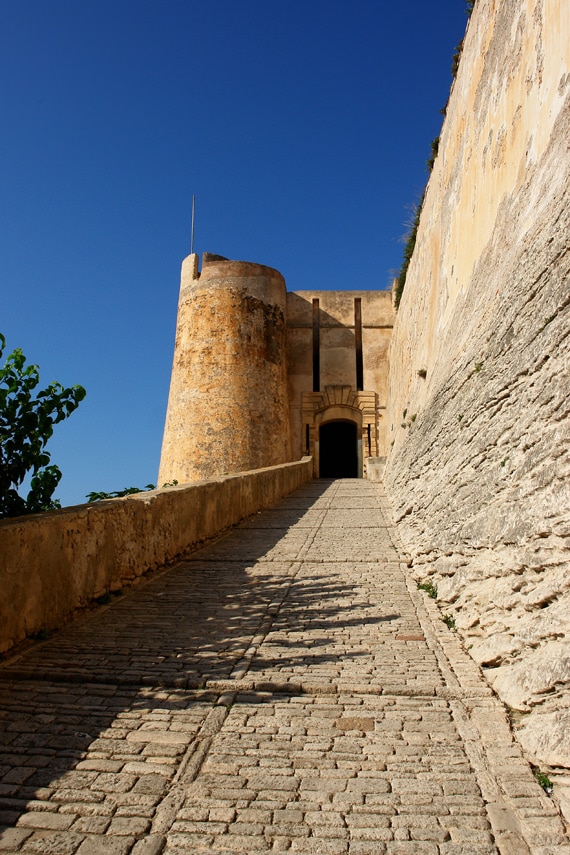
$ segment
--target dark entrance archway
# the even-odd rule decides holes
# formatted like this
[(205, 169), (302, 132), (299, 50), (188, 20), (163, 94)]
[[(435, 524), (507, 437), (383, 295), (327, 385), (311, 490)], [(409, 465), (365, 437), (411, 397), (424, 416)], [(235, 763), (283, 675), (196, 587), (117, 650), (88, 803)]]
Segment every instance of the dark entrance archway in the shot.
[(323, 478), (358, 478), (357, 427), (356, 423), (348, 421), (332, 421), (321, 424), (319, 432), (319, 476)]

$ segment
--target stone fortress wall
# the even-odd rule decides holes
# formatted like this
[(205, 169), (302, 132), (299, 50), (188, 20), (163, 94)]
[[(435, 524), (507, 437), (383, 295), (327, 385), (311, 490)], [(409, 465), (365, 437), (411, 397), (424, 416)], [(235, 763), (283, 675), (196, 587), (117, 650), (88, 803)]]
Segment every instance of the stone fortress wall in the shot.
[(454, 621), (473, 657), (485, 668), (489, 681), (520, 721), (519, 739), (535, 763), (570, 767), (570, 480), (569, 450), (570, 362), (570, 4), (562, 0), (477, 0), (469, 25), (421, 215), (416, 245), (392, 336), (387, 421), (390, 447), (385, 478), (401, 536), (411, 556), (416, 579), (434, 582), (439, 602)]
[[(388, 383), (388, 348), (394, 317), (391, 294), (384, 291), (316, 291), (287, 293), (282, 275), (275, 270), (259, 264), (230, 260), (205, 252), (199, 272), (197, 255), (190, 255), (183, 261), (172, 374), (158, 483), (184, 483), (298, 460), (305, 454), (313, 456), (315, 477), (323, 474), (327, 466), (333, 466), (330, 476), (363, 475), (366, 469), (365, 460), (386, 454), (385, 408)], [(339, 435), (347, 459), (338, 463)], [(322, 442), (326, 433), (329, 437), (328, 447)]]

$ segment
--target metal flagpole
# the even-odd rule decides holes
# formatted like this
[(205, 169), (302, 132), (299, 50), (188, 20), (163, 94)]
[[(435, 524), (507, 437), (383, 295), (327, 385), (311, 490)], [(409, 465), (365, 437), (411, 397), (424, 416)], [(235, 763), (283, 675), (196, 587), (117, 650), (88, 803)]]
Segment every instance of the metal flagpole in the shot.
[(195, 213), (195, 197), (196, 196), (192, 195), (192, 208), (191, 231), (191, 254), (195, 253), (194, 252), (194, 235)]

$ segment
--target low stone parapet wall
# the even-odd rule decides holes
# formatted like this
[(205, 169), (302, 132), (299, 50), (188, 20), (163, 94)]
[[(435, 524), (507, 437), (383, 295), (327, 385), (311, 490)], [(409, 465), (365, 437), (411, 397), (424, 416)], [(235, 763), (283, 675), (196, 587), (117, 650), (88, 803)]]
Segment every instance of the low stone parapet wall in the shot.
[(259, 510), (268, 507), (312, 478), (312, 459), (306, 458), (297, 462), (129, 496), (0, 522), (0, 654), (24, 639), (62, 626), (76, 610), (86, 607), (98, 598), (132, 584), (143, 575), (171, 562), (189, 550)]

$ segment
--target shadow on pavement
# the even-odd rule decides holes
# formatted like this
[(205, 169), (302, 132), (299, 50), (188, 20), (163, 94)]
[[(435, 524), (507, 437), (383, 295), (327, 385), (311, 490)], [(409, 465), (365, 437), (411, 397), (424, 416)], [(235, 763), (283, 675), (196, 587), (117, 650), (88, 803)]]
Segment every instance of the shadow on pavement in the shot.
[[(136, 796), (157, 803), (167, 788), (181, 758), (217, 697), (200, 689), (206, 680), (227, 679), (255, 638), (273, 631), (294, 632), (280, 642), (283, 651), (279, 657), (257, 655), (255, 669), (311, 667), (334, 660), (337, 654), (324, 651), (331, 639), (366, 621), (371, 628), (397, 621), (400, 615), (392, 611), (378, 615), (378, 604), (354, 594), (338, 605), (348, 587), (328, 577), (326, 566), (304, 579), (295, 579), (306, 534), (331, 482), (315, 481), (283, 500), (277, 507), (255, 516), (204, 549), (194, 553), (125, 594), (121, 599), (75, 622), (56, 636), (0, 667), (0, 829), (13, 827), (25, 811), (45, 811), (48, 799), (61, 805), (57, 817), (74, 816), (71, 807), (87, 787), (97, 816), (104, 817)], [(72, 834), (76, 828), (61, 821), (49, 834)], [(358, 659), (363, 651), (345, 649), (344, 657)], [(166, 740), (164, 730), (181, 735)], [(298, 637), (312, 628), (313, 636)], [(151, 735), (146, 741), (140, 734), (143, 730)]]

